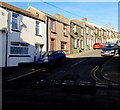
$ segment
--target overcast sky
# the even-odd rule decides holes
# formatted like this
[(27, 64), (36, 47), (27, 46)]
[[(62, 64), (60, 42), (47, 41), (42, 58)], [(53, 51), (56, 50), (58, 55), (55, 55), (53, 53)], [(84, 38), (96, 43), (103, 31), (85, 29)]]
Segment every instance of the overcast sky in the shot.
[[(118, 29), (118, 2), (49, 2), (49, 4), (43, 3), (46, 2), (47, 1), (48, 3), (48, 0), (43, 0), (44, 2), (41, 2), (42, 1), (40, 0), (36, 0), (40, 2), (33, 2), (33, 0), (25, 0), (29, 2), (6, 2), (8, 3), (21, 8), (23, 9), (27, 9), (29, 7), (27, 6), (32, 6), (36, 8), (49, 14), (54, 15), (56, 13), (58, 13), (70, 19), (73, 18), (75, 18), (81, 21), (82, 18), (86, 17), (88, 20), (88, 22), (96, 24), (101, 26), (102, 25), (106, 25), (106, 24), (110, 26), (110, 27), (114, 27), (117, 31)], [(115, 1), (114, 0), (110, 0), (113, 1)], [(57, 8), (62, 8), (60, 9)], [(62, 9), (63, 9), (64, 10), (60, 10)], [(118, 0), (115, 0), (116, 1)]]

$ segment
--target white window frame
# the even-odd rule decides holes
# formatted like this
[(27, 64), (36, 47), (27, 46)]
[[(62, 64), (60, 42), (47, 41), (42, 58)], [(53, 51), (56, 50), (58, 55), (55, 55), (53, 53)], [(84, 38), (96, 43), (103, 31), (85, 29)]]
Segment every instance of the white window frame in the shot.
[(67, 35), (67, 25), (63, 24), (64, 34), (65, 35)]
[(91, 36), (93, 36), (93, 30), (91, 30)]
[[(20, 19), (19, 14), (18, 14), (14, 12), (12, 12), (12, 28), (14, 30), (20, 30)], [(16, 22), (16, 28), (13, 26), (14, 24), (14, 19)], [(13, 15), (16, 15), (16, 17), (14, 16)]]
[(55, 20), (51, 19), (51, 22), (50, 27), (52, 32), (55, 32)]
[(110, 34), (108, 33), (110, 32), (106, 31), (106, 35)]
[(36, 27), (35, 25), (36, 32), (35, 30), (36, 34), (37, 35), (41, 35), (41, 22), (40, 21), (36, 21)]
[(110, 37), (112, 34), (110, 30), (109, 35)]
[(86, 28), (86, 32), (88, 35), (89, 31), (89, 28), (87, 26)]
[[(19, 46), (11, 45), (10, 48), (10, 55), (28, 55), (28, 46)], [(27, 50), (27, 52), (25, 53), (19, 53), (21, 52), (16, 53), (12, 53), (11, 48), (20, 48), (18, 49), (23, 48)]]
[(101, 36), (101, 31), (99, 29), (99, 36)]
[(97, 29), (95, 30), (96, 32), (97, 35)]
[(84, 36), (84, 31), (82, 27), (81, 32), (81, 36)]
[(74, 48), (77, 48), (77, 39), (74, 39)]
[(77, 26), (75, 24), (73, 28), (74, 33), (78, 32), (77, 31)]

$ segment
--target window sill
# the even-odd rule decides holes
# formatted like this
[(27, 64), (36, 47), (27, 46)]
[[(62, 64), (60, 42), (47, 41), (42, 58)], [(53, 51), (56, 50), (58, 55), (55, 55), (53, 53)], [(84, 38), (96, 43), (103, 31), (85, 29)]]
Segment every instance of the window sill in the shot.
[(20, 30), (11, 29), (11, 30), (16, 32), (20, 32)]
[(68, 35), (64, 35), (64, 37), (68, 37)]
[(61, 50), (67, 52), (69, 51), (67, 50)]
[(32, 57), (29, 55), (11, 55), (13, 54), (9, 55), (9, 57)]
[(56, 34), (58, 34), (56, 32), (52, 31), (51, 32), (51, 33)]
[(42, 37), (42, 35), (34, 34), (37, 36)]

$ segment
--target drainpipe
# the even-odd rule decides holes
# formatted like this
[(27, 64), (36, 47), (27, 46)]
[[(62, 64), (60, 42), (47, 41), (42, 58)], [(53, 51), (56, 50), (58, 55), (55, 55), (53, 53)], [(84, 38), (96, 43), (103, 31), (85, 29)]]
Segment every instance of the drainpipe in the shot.
[(5, 67), (7, 67), (7, 62), (8, 50), (8, 32), (6, 32), (6, 47), (5, 51), (6, 49), (5, 61)]
[(48, 51), (48, 37), (49, 39), (48, 34), (48, 30), (49, 32), (48, 25), (48, 16), (45, 17), (47, 17), (46, 28), (46, 51)]
[(84, 27), (84, 50), (86, 50), (86, 30), (85, 23), (83, 23)]
[(7, 19), (7, 27), (5, 31), (6, 35), (6, 47), (5, 51), (6, 49), (5, 58), (5, 67), (8, 67), (8, 32), (9, 26), (8, 28), (9, 18), (9, 14), (8, 12)]

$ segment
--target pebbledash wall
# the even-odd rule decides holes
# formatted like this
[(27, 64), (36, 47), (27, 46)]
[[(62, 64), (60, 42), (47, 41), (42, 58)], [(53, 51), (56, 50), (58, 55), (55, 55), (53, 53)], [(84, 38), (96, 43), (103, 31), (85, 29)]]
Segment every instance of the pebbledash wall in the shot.
[[(0, 21), (7, 24), (0, 25), (1, 30), (0, 33), (0, 67), (17, 66), (18, 66), (19, 63), (24, 63), (37, 61), (37, 58), (40, 57), (41, 51), (42, 48), (42, 52), (46, 51), (46, 24), (44, 20), (45, 19), (40, 19), (38, 16), (38, 18), (33, 15), (26, 11), (13, 6), (14, 10), (8, 8), (11, 8), (11, 5), (5, 3), (5, 7), (3, 3), (0, 8), (0, 13), (2, 17), (0, 17)], [(8, 29), (7, 30), (7, 32), (4, 32), (4, 28)], [(17, 24), (18, 25), (14, 24), (18, 20)], [(30, 14), (28, 16), (27, 12), (28, 13)], [(1, 22), (0, 24), (2, 24)]]

